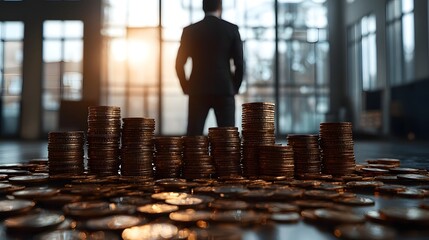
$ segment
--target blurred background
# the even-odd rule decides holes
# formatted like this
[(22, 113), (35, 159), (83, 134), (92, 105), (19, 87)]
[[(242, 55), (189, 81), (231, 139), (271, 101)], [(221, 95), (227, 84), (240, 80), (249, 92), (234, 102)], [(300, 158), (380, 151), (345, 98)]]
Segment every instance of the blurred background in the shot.
[[(428, 97), (429, 79), (428, 1), (403, 0), (224, 0), (222, 18), (238, 25), (244, 46), (245, 74), (240, 94), (236, 96), (237, 126), (241, 127), (241, 103), (255, 101), (274, 102), (276, 106), (276, 133), (279, 138), (291, 133), (318, 133), (320, 121), (352, 121), (356, 135), (390, 137), (408, 139), (429, 139), (429, 113), (424, 105)], [(175, 59), (183, 27), (203, 19), (202, 0), (0, 0), (0, 139), (47, 139), (47, 132), (63, 130), (86, 130), (87, 107), (93, 105), (111, 105), (121, 107), (122, 117), (147, 117), (156, 119), (156, 133), (160, 135), (184, 135), (186, 130), (187, 112), (187, 97), (182, 92), (174, 68)], [(216, 125), (212, 111), (206, 123), (206, 128)]]

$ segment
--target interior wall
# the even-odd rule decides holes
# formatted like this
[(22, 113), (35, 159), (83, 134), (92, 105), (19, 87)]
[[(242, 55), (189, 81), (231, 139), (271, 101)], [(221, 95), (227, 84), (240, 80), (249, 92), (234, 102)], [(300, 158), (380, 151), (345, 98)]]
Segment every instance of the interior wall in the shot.
[[(389, 83), (387, 60), (386, 35), (386, 0), (372, 1), (374, 0), (356, 0), (350, 3), (343, 1), (342, 11), (344, 12), (342, 20), (342, 32), (346, 32), (348, 26), (356, 22), (364, 16), (372, 13), (376, 15), (376, 26), (377, 30), (376, 34), (377, 48), (377, 77), (384, 83), (384, 87), (380, 90), (381, 94), (382, 126), (383, 124), (382, 134), (386, 136), (405, 138), (429, 139), (429, 129), (427, 125), (429, 118), (425, 104), (420, 104), (429, 100), (427, 93), (429, 89), (429, 71), (428, 64), (429, 60), (428, 21), (428, 1), (414, 1), (415, 29), (415, 79), (413, 83), (392, 88)], [(347, 61), (347, 47), (344, 47), (342, 53), (342, 60)], [(347, 79), (346, 73), (343, 79)], [(348, 41), (345, 37), (343, 41)]]

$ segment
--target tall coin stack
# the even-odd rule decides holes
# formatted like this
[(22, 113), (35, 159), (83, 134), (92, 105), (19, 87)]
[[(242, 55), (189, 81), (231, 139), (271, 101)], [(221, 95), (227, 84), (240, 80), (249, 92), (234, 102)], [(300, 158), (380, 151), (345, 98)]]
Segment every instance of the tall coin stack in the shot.
[(246, 177), (256, 177), (259, 175), (258, 152), (258, 146), (269, 145), (275, 145), (275, 107), (274, 103), (255, 102), (253, 103), (244, 103), (242, 106), (242, 156), (243, 172)]
[(207, 136), (183, 136), (183, 158), (182, 177), (186, 179), (209, 178), (214, 175), (215, 169), (210, 155), (209, 154), (209, 142)]
[(121, 155), (121, 175), (126, 176), (140, 176), (148, 178), (153, 178), (153, 162), (154, 142), (155, 120), (150, 118), (135, 118), (123, 118), (122, 133), (121, 140), (122, 138)]
[(157, 179), (168, 178), (177, 178), (181, 176), (182, 161), (183, 141), (181, 137), (156, 137), (154, 143), (155, 143), (154, 166), (155, 164), (155, 176)]
[(90, 106), (88, 109), (88, 130), (87, 134), (88, 154), (88, 168), (90, 173), (98, 175), (105, 175), (109, 176), (118, 175), (119, 167), (120, 148), (121, 128), (121, 113), (119, 107), (111, 106)]
[(281, 177), (285, 177), (291, 180), (294, 176), (294, 154), (293, 150), (291, 146), (271, 145), (266, 145), (264, 146), (259, 146), (259, 176)]
[(208, 135), (210, 143), (210, 153), (212, 157), (215, 164), (216, 172), (217, 177), (242, 176), (242, 169), (240, 161), (241, 159), (241, 148), (240, 150), (241, 141), (237, 127), (213, 127), (209, 129)]
[(322, 162), (322, 172), (326, 174), (330, 174), (336, 176), (342, 176), (346, 175), (351, 174), (355, 171), (355, 164), (354, 147), (352, 129), (352, 124), (349, 122), (335, 122), (331, 123), (320, 123), (320, 142)]
[(84, 146), (85, 142), (84, 137), (84, 131), (70, 131), (68, 132), (50, 132), (48, 135), (48, 159), (49, 175), (61, 175), (65, 174), (70, 175), (79, 175), (83, 174), (84, 170)]
[(295, 176), (297, 178), (305, 178), (306, 175), (316, 175), (321, 173), (321, 162), (319, 144), (319, 135), (302, 135), (290, 134), (287, 136), (288, 144), (292, 147), (294, 154)]

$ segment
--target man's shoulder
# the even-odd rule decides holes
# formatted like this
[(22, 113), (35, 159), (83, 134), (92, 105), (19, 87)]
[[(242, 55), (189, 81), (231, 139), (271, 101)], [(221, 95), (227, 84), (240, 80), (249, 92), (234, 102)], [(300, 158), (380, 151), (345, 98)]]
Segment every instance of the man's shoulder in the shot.
[(191, 24), (185, 27), (184, 29), (187, 30), (197, 29), (201, 27), (205, 27), (206, 25), (216, 23), (216, 24), (226, 28), (237, 29), (238, 29), (238, 27), (237, 25), (223, 19), (217, 18), (205, 18), (197, 22)]
[(223, 19), (219, 19), (221, 23), (228, 27), (236, 29), (238, 29), (238, 26), (237, 25)]

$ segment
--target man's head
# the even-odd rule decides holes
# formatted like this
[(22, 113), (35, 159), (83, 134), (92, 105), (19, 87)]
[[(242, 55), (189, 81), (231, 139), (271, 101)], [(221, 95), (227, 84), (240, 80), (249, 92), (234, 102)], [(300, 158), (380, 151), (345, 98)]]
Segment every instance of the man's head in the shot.
[(203, 10), (205, 13), (210, 12), (214, 12), (222, 9), (222, 0), (203, 0)]

